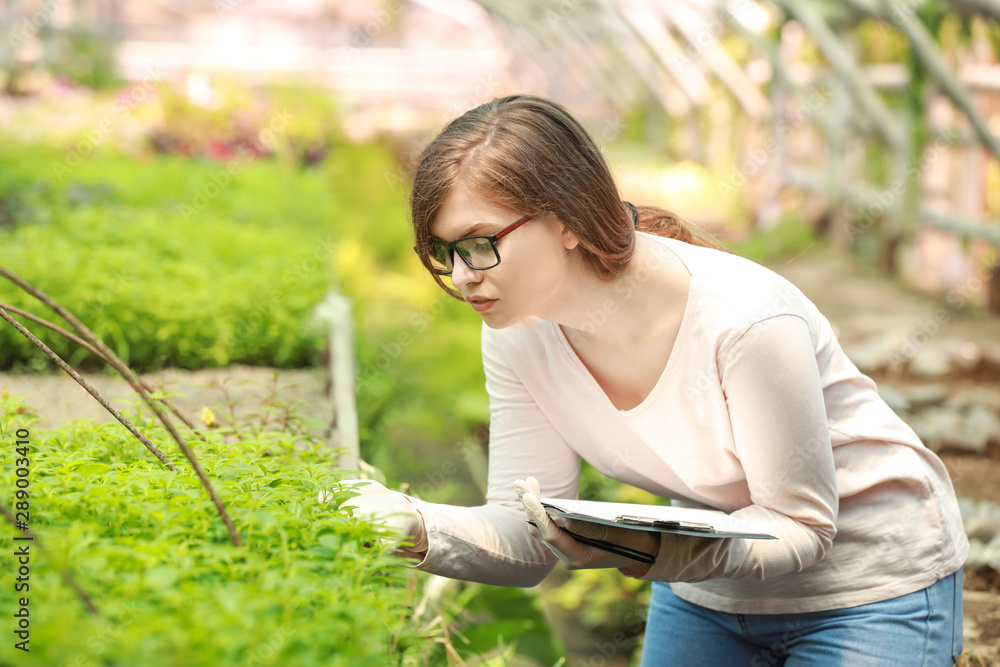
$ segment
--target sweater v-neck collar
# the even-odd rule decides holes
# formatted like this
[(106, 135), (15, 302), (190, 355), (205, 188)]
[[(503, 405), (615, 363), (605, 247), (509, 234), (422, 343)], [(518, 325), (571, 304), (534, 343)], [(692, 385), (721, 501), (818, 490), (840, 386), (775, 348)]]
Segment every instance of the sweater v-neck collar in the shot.
[(675, 341), (663, 370), (653, 388), (641, 402), (629, 409), (620, 409), (615, 406), (574, 349), (560, 326), (554, 322), (549, 322), (559, 343), (564, 349), (568, 357), (583, 375), (594, 390), (603, 398), (603, 402), (612, 410), (625, 418), (640, 414), (657, 401), (657, 397), (669, 383), (678, 359), (684, 354), (691, 327), (691, 322), (700, 290), (700, 274), (692, 268), (690, 259), (683, 250), (676, 247), (685, 243), (680, 241), (649, 235), (665, 244), (686, 267), (690, 275), (690, 280), (685, 307)]

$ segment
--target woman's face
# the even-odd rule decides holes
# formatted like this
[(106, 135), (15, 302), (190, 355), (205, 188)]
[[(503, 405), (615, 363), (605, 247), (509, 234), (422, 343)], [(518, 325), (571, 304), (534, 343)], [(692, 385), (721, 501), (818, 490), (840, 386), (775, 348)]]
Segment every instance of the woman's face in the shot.
[[(538, 215), (496, 242), (501, 264), (487, 270), (472, 270), (456, 255), (451, 279), (453, 286), (491, 328), (502, 329), (531, 316), (545, 317), (558, 309), (559, 300), (570, 274), (570, 252), (578, 243), (578, 239), (553, 215)], [(435, 239), (445, 241), (479, 235), (494, 235), (532, 211), (515, 211), (491, 202), (460, 183), (447, 196), (430, 230)]]

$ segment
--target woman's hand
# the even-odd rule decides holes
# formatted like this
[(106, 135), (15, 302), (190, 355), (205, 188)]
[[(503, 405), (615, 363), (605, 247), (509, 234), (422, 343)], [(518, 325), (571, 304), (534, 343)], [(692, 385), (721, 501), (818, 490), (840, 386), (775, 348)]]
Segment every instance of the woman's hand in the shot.
[[(397, 547), (397, 554), (422, 558), (426, 553), (428, 545), (422, 516), (403, 494), (389, 489), (376, 481), (363, 479), (340, 480), (341, 489), (352, 491), (359, 495), (345, 500), (338, 509), (351, 509), (353, 516), (370, 522), (383, 524), (399, 535), (398, 539), (390, 543), (397, 545), (401, 541), (406, 540), (413, 541), (414, 547)], [(318, 498), (319, 502), (329, 502), (333, 496), (331, 492), (321, 491)]]
[(516, 480), (514, 485), (530, 519), (536, 524), (529, 529), (532, 535), (542, 541), (559, 559), (567, 569), (623, 568), (623, 573), (632, 576), (639, 576), (650, 567), (637, 560), (576, 541), (566, 530), (585, 537), (615, 544), (655, 556), (659, 549), (660, 537), (658, 533), (616, 527), (581, 521), (565, 520), (565, 531), (548, 514), (540, 503), (540, 489), (536, 478), (530, 477), (525, 480)]

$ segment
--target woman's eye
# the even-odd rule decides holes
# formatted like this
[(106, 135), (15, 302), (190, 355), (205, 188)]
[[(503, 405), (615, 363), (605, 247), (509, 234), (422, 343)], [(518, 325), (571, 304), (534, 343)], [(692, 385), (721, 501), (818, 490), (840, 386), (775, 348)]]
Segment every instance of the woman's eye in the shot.
[(435, 246), (432, 251), (432, 255), (438, 262), (442, 263), (446, 263), (450, 257), (450, 252), (447, 248), (440, 246)]

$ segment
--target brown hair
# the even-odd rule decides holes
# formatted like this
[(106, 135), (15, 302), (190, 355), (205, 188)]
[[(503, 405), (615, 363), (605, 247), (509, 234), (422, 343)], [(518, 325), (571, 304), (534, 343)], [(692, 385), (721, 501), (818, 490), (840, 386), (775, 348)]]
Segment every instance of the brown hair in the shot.
[[(414, 178), (411, 200), (411, 216), (417, 246), (424, 265), (430, 270), (427, 248), (431, 240), (430, 229), (443, 202), (459, 180), (486, 198), (510, 209), (535, 214), (553, 213), (580, 239), (578, 250), (586, 266), (603, 280), (611, 280), (626, 267), (634, 252), (635, 224), (621, 198), (610, 170), (593, 138), (561, 105), (539, 97), (516, 95), (492, 100), (451, 121), (423, 151)], [(674, 238), (696, 245), (725, 249), (714, 237), (668, 211), (654, 206), (639, 206), (639, 230), (662, 236)], [(437, 283), (453, 296), (457, 294), (432, 272)]]

